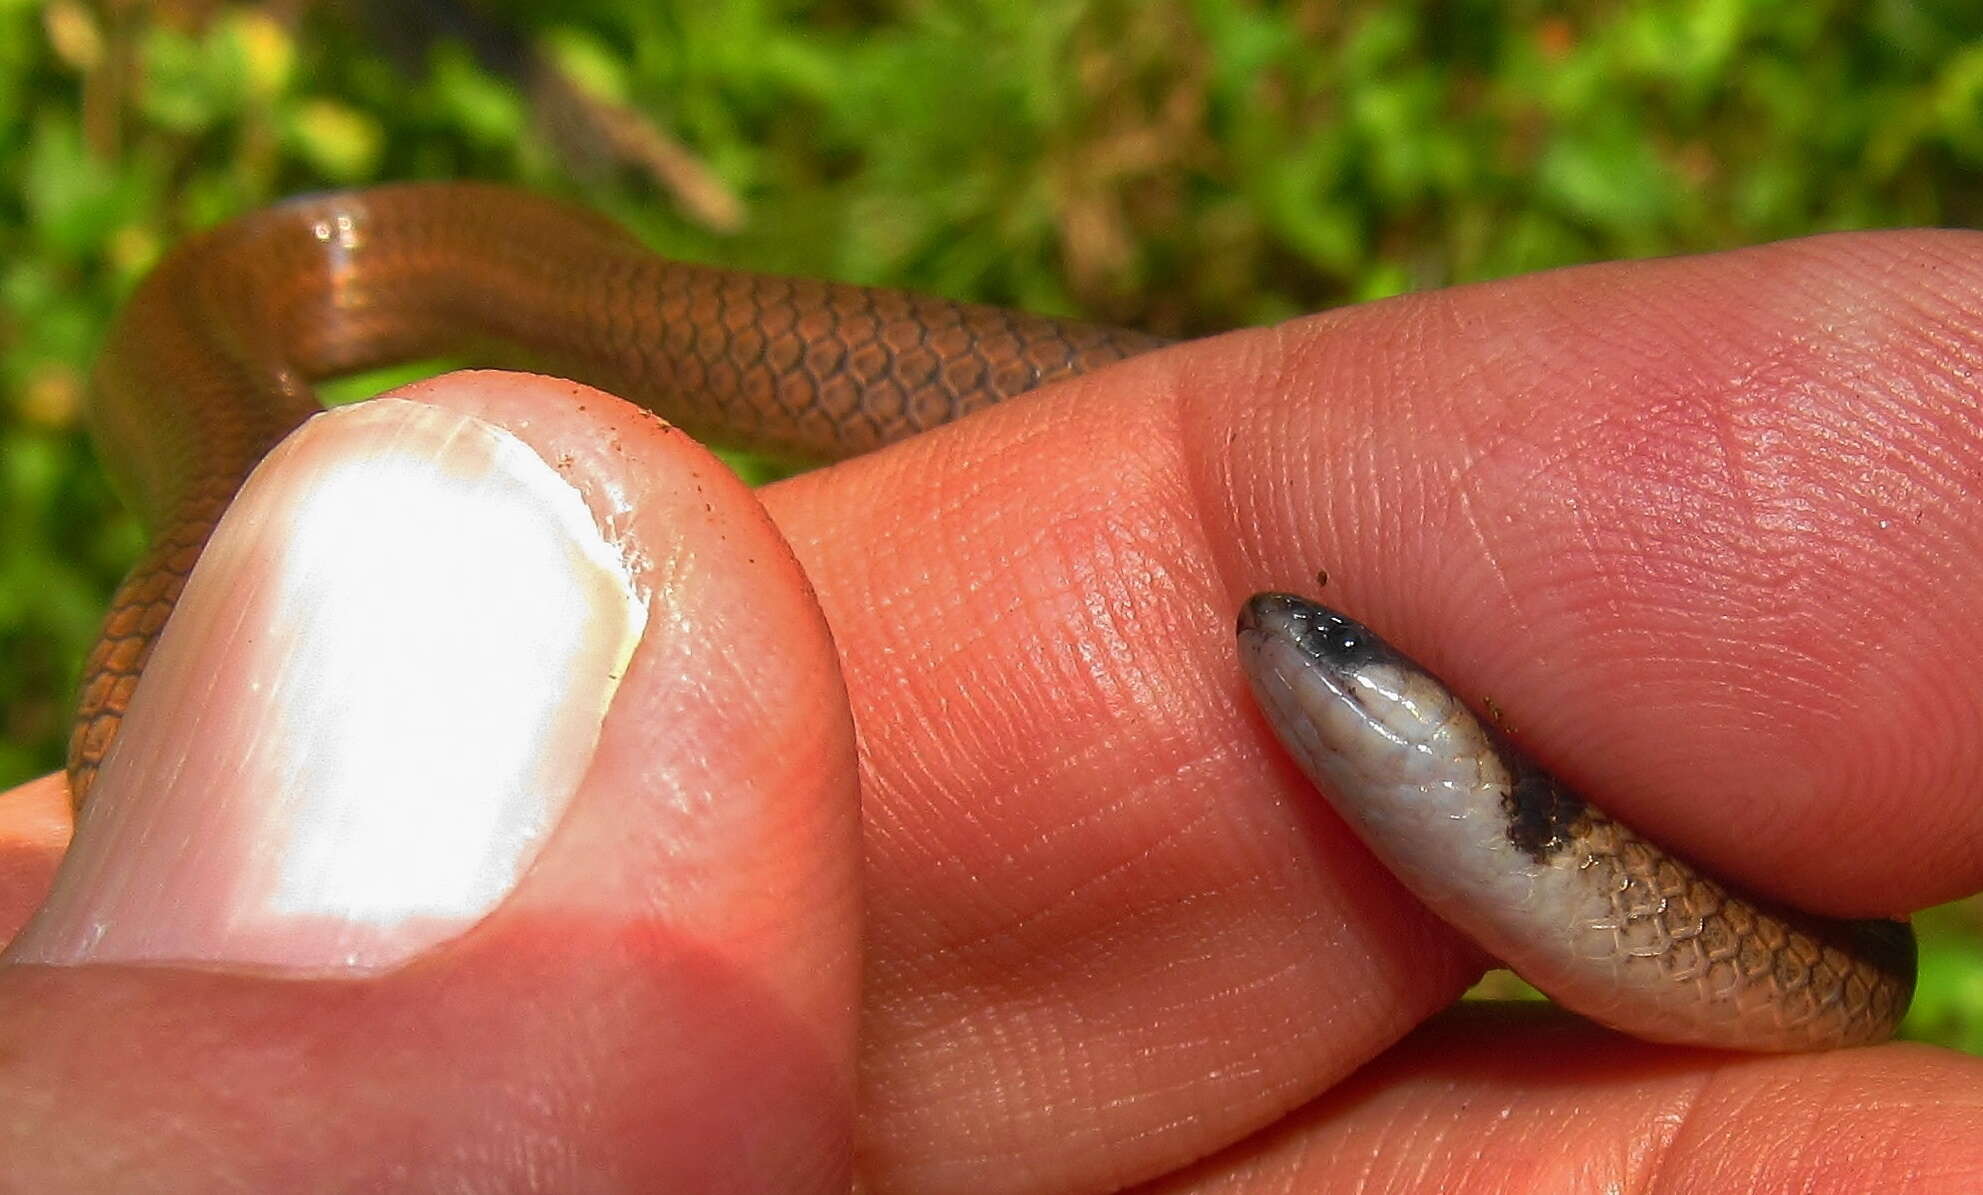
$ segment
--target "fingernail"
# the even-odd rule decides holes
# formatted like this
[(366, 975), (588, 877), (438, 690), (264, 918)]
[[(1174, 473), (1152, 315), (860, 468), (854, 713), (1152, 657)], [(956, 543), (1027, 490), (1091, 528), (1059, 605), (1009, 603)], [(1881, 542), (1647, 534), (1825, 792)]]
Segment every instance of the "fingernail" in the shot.
[(387, 970), (476, 924), (511, 892), (564, 813), (591, 761), (606, 711), (646, 621), (623, 559), (602, 536), (577, 490), (520, 440), (492, 424), (427, 404), (380, 399), (319, 416), (282, 443), (254, 473), (209, 543), (140, 681), (50, 898), (8, 957), (40, 963), (135, 962), (327, 973)]

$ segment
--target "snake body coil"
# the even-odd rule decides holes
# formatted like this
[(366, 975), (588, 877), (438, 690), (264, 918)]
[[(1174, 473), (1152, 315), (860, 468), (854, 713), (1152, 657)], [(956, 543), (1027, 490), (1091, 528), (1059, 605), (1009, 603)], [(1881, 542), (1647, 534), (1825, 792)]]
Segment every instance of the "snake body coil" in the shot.
[(1164, 344), (1154, 336), (900, 292), (760, 275), (664, 260), (598, 215), (503, 186), (453, 183), (397, 185), (296, 199), (217, 228), (176, 248), (141, 285), (116, 320), (92, 380), (94, 434), (107, 471), (146, 526), (151, 545), (117, 592), (103, 633), (87, 658), (68, 761), (73, 798), (84, 800), (154, 643), (214, 525), (250, 470), (273, 445), (321, 407), (311, 382), (399, 361), (460, 353), (577, 377), (647, 407), (700, 438), (799, 460), (834, 460), (871, 450), (1000, 400)]

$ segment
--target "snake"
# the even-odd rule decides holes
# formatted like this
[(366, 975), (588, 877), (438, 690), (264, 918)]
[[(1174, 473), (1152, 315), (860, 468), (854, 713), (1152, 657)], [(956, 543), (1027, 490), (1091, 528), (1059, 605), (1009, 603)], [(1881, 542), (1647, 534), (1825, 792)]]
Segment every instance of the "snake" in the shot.
[[(1172, 343), (1147, 333), (910, 293), (677, 262), (658, 255), (613, 221), (582, 207), (495, 183), (397, 183), (290, 199), (188, 238), (161, 258), (115, 316), (90, 378), (89, 423), (101, 463), (146, 530), (148, 545), (119, 588), (85, 663), (66, 767), (73, 801), (81, 808), (109, 751), (152, 649), (219, 519), (261, 456), (323, 407), (316, 383), (389, 364), (459, 355), (571, 376), (638, 403), (699, 438), (795, 461), (829, 462), (872, 451), (1020, 394)], [(1569, 1009), (1649, 1041), (1760, 1051), (1811, 1050), (1874, 1043), (1892, 1034), (1911, 996), (1915, 963), (1912, 932), (1901, 920), (1828, 921), (1737, 893), (1621, 825), (1548, 776), (1429, 673), (1348, 617), (1294, 595), (1262, 593), (1241, 610), (1236, 653), (1272, 732), (1373, 851), (1428, 906)]]

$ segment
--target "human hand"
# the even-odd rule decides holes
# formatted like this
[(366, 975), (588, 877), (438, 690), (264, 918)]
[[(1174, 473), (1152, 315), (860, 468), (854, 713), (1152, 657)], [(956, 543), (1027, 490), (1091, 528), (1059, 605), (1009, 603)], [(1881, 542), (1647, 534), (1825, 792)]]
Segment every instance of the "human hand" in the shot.
[[(1603, 267), (1401, 300), (1197, 345), (1121, 367), (764, 494), (831, 620), (861, 735), (867, 902), (859, 1171), (872, 1189), (1082, 1191), (1166, 1176), (1173, 1187), (1500, 1189), (1633, 1182), (1764, 1189), (1978, 1173), (1977, 1062), (1913, 1046), (1761, 1060), (1638, 1045), (1546, 1011), (1449, 1013), (1413, 1034), (1482, 964), (1376, 869), (1282, 758), (1243, 695), (1229, 621), (1244, 594), (1330, 572), (1330, 600), (1377, 622), (1466, 693), (1490, 694), (1528, 745), (1611, 810), (1733, 880), (1826, 913), (1887, 913), (1977, 889), (1983, 850), (1966, 792), (1979, 764), (1973, 618), (1955, 596), (1975, 588), (1973, 394), (1961, 377), (1983, 354), (1964, 328), (1983, 283), (1973, 239), (1946, 233), (1827, 239), (1710, 258)], [(569, 817), (513, 900), (476, 929), (383, 979), (331, 983), (116, 967), (14, 968), (0, 983), (8, 1151), (48, 1177), (140, 1174), (212, 1190), (216, 1162), (251, 1190), (271, 1175), (413, 1184), (474, 1174), (484, 1186), (643, 1187), (702, 1163), (735, 1180), (842, 1182), (851, 1135), (852, 787), (842, 711), (795, 576), (739, 497), (709, 474), (668, 485), (641, 518), (679, 577), (654, 618), (684, 667), (631, 671), (606, 725), (641, 743), (588, 772)], [(682, 439), (621, 421), (629, 477), (651, 476)], [(691, 728), (636, 717), (642, 709), (731, 710), (751, 713)], [(770, 627), (795, 647), (769, 663), (756, 659)]]

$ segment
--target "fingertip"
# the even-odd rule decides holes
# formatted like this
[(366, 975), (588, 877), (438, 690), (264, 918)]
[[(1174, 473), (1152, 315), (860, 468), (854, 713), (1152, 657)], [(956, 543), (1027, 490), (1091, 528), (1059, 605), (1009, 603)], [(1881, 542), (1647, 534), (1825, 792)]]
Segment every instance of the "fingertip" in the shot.
[[(591, 712), (592, 741), (554, 752), (574, 759), (567, 801), (520, 854), (493, 910), (467, 911), (415, 949), (382, 959), (248, 955), (231, 948), (115, 955), (138, 965), (0, 968), (8, 1041), (0, 1053), (0, 1103), (36, 1112), (0, 1120), (11, 1165), (29, 1184), (64, 1190), (141, 1134), (147, 1147), (131, 1174), (199, 1175), (218, 1150), (237, 1178), (259, 1188), (304, 1171), (339, 1186), (438, 1186), (616, 1181), (630, 1189), (843, 1190), (851, 1167), (855, 1032), (859, 986), (859, 839), (852, 731), (828, 633), (790, 553), (747, 489), (683, 434), (597, 391), (552, 379), (480, 372), (440, 378), (326, 424), (351, 427), (415, 406), (472, 440), (519, 447), (569, 498), (642, 607), (644, 627), (627, 655), (590, 653), (576, 670), (613, 683)], [(403, 863), (424, 890), (446, 885), (450, 839), (474, 811), (419, 819), (420, 803), (515, 745), (497, 740), (439, 751), (392, 791), (375, 829), (413, 850)], [(283, 849), (202, 817), (194, 790), (180, 824), (128, 844), (188, 871), (213, 867), (216, 856), (258, 860)], [(185, 748), (215, 751), (215, 771), (177, 765), (130, 777), (133, 809), (166, 797), (176, 775), (204, 776), (249, 807), (311, 776), (221, 774), (240, 759), (208, 737)], [(241, 892), (232, 881), (187, 893), (180, 908), (95, 910), (110, 933), (126, 917), (206, 921)], [(252, 642), (285, 659), (299, 641), (254, 622), (219, 619), (212, 640), (230, 652)], [(333, 680), (249, 687), (270, 710), (306, 689), (332, 714), (354, 704)], [(524, 676), (484, 676), (459, 702), (538, 700), (555, 719), (566, 703), (531, 696)], [(365, 729), (432, 745), (435, 721), (416, 710)], [(351, 746), (318, 725), (288, 728), (321, 753)], [(408, 876), (372, 869), (381, 891), (405, 892)], [(351, 904), (335, 920), (377, 920), (378, 905)], [(21, 953), (11, 961), (112, 961), (85, 953), (71, 959)], [(132, 1110), (170, 1108), (170, 1125), (151, 1125)], [(422, 522), (419, 511), (378, 512), (374, 521)], [(531, 639), (528, 627), (507, 624), (488, 635)], [(616, 619), (613, 600), (576, 622)], [(320, 576), (330, 599), (362, 599)], [(502, 604), (503, 595), (475, 591), (457, 599)], [(292, 947), (323, 927), (282, 931)], [(375, 611), (390, 619), (419, 593)], [(438, 473), (475, 472), (442, 457)], [(271, 1132), (277, 1118), (311, 1131)], [(328, 808), (314, 822), (349, 826)], [(540, 798), (558, 785), (521, 785)]]
[(1585, 267), (1399, 299), (1288, 325), (1252, 342), (1249, 379), (1188, 387), (1190, 440), (1229, 455), (1230, 490), (1205, 503), (1213, 545), (1229, 541), (1235, 595), (1330, 574), (1329, 600), (1377, 626), (1477, 704), (1491, 699), (1507, 729), (1566, 780), (1637, 828), (1747, 886), (1828, 914), (1884, 916), (1959, 896), (1983, 884), (1983, 816), (1968, 795), (1983, 778), (1983, 713), (1970, 680), (1983, 665), (1983, 633), (1960, 597), (1983, 582), (1973, 463), (1983, 451), (1967, 411), (1983, 337), (1955, 332), (1983, 282), (1983, 237), (1889, 232), (1794, 242), (1725, 254)]
[(128, 962), (337, 974), (389, 970), (482, 920), (514, 887), (570, 804), (647, 613), (626, 567), (570, 484), (501, 427), (436, 407), (388, 399), (326, 413), (297, 429), (254, 470), (208, 542), (131, 698), (119, 738), (103, 762), (54, 893), (9, 957), (39, 963)]
[(0, 795), (0, 944), (11, 940), (46, 898), (72, 831), (72, 816), (65, 777), (58, 772), (25, 783)]
[[(579, 384), (526, 374), (449, 374), (398, 393), (494, 422), (518, 437), (575, 486), (647, 603), (647, 622), (602, 725), (590, 766), (569, 812), (512, 899), (465, 943), (478, 957), (571, 958), (573, 941), (598, 941), (579, 956), (601, 976), (624, 967), (628, 981), (605, 1015), (631, 1037), (621, 1069), (648, 1076), (653, 1112), (681, 1125), (736, 1125), (705, 1143), (679, 1141), (719, 1173), (774, 1173), (829, 1184), (851, 1157), (861, 953), (860, 822), (853, 725), (833, 643), (804, 572), (752, 491), (695, 440), (650, 414)], [(534, 981), (559, 983), (556, 963)]]
[(647, 631), (633, 654), (605, 721), (581, 796), (519, 899), (519, 907), (600, 908), (619, 904), (738, 955), (826, 1023), (840, 1023), (854, 1003), (858, 983), (859, 825), (852, 719), (830, 634), (796, 558), (749, 488), (694, 439), (644, 411), (576, 383), (528, 375), (479, 372), (449, 375), (398, 392), (400, 397), (447, 406), (505, 426), (572, 482), (624, 559), (648, 606)]

